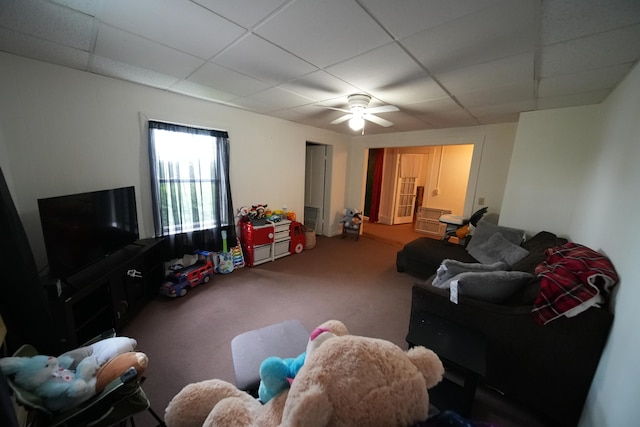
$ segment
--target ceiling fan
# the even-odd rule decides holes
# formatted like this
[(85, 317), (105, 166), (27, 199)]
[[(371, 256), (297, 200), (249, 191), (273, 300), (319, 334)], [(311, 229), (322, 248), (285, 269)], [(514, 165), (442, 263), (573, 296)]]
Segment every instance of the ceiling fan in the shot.
[(338, 124), (348, 120), (350, 128), (357, 131), (358, 130), (364, 129), (365, 120), (372, 122), (384, 127), (388, 127), (393, 125), (393, 123), (374, 114), (387, 112), (400, 111), (397, 106), (389, 105), (371, 108), (367, 108), (371, 98), (369, 95), (361, 94), (353, 94), (348, 97), (349, 110), (331, 107), (324, 107), (331, 109), (348, 113), (341, 117), (331, 122), (331, 124)]

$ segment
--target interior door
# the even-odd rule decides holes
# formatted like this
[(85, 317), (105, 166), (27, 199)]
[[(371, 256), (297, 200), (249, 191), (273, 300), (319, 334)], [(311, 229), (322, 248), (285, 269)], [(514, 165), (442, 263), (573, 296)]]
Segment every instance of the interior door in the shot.
[(416, 193), (416, 185), (417, 177), (399, 177), (397, 183), (395, 207), (393, 224), (404, 224), (413, 222)]
[(328, 148), (324, 145), (307, 143), (306, 149), (305, 197), (304, 218), (304, 224), (307, 228), (314, 229), (317, 234), (323, 234), (323, 226), (325, 187), (326, 153)]
[(403, 224), (413, 222), (415, 209), (416, 189), (417, 183), (424, 157), (420, 154), (401, 154), (399, 158), (398, 173), (395, 195), (394, 212), (393, 224)]

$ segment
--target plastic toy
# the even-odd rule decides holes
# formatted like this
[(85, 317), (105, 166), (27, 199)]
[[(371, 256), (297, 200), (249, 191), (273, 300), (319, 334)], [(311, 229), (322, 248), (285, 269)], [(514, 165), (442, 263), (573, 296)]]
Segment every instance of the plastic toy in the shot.
[(296, 221), (292, 221), (290, 227), (290, 238), (291, 236), (289, 251), (292, 255), (294, 253), (298, 254), (302, 252), (306, 246), (306, 236), (303, 227), (301, 223)]
[(190, 288), (194, 287), (200, 284), (209, 282), (214, 273), (213, 253), (206, 251), (196, 251), (197, 259), (195, 263), (189, 266), (178, 269), (168, 274), (165, 281), (160, 288), (160, 294), (170, 297), (184, 296)]

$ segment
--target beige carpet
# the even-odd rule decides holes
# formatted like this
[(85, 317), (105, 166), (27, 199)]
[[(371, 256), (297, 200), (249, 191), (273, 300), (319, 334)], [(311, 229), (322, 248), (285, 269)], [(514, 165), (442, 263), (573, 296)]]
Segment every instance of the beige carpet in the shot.
[[(402, 244), (388, 239), (410, 238), (396, 230), (391, 236), (373, 236), (366, 233), (360, 239), (318, 236), (315, 248), (252, 268), (246, 267), (225, 275), (217, 275), (207, 284), (192, 289), (185, 297), (173, 299), (158, 296), (145, 306), (119, 334), (138, 339), (138, 349), (148, 354), (150, 363), (145, 375), (144, 389), (158, 415), (162, 416), (170, 399), (189, 383), (215, 378), (234, 382), (230, 343), (233, 337), (243, 332), (289, 319), (299, 319), (309, 330), (328, 319), (341, 319), (353, 334), (386, 339), (406, 349), (405, 337), (408, 327), (412, 283), (417, 279), (395, 271), (396, 254)], [(497, 420), (500, 426), (540, 427), (518, 413), (490, 399), (484, 393), (472, 415), (478, 419)], [(134, 416), (137, 427), (155, 426), (156, 422), (150, 414), (144, 412)]]

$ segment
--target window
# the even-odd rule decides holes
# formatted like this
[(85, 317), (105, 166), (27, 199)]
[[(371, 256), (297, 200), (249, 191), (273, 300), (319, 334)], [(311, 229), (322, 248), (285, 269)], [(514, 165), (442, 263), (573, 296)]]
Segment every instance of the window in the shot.
[[(155, 231), (157, 236), (167, 236), (198, 231), (227, 229), (234, 234), (234, 218), (229, 179), (229, 144), (227, 132), (149, 121), (149, 131), (151, 174)], [(203, 247), (199, 249), (211, 249)]]

